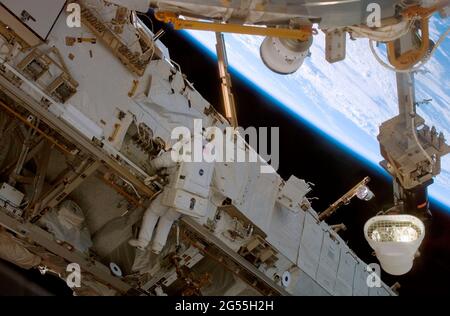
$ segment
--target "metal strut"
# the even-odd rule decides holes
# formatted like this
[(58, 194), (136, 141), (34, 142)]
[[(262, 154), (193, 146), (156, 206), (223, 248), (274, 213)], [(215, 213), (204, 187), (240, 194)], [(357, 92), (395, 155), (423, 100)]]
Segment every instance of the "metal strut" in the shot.
[(235, 99), (231, 89), (232, 85), (231, 79), (230, 75), (228, 71), (228, 62), (226, 48), (223, 33), (216, 33), (216, 38), (217, 42), (216, 46), (218, 61), (219, 74), (221, 82), (221, 87), (223, 102), (226, 117), (234, 128), (238, 127)]

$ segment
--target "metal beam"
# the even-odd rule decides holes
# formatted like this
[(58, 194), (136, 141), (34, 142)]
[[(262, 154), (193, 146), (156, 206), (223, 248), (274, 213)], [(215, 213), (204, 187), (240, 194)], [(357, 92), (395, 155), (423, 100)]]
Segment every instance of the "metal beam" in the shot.
[(93, 173), (102, 165), (100, 163), (89, 158), (82, 161), (78, 167), (74, 170), (69, 170), (67, 174), (63, 177), (34, 205), (34, 211), (31, 217), (33, 222), (37, 221), (44, 213), (46, 209), (55, 207), (80, 185)]
[(33, 98), (26, 94), (19, 88), (14, 85), (2, 74), (0, 74), (0, 84), (4, 93), (21, 105), (34, 115), (38, 117), (50, 127), (69, 141), (78, 145), (78, 148), (83, 149), (99, 159), (103, 163), (109, 167), (131, 183), (146, 196), (151, 197), (157, 192), (149, 187), (142, 181), (134, 175), (124, 166), (120, 164), (106, 152), (71, 126), (50, 112)]
[(156, 12), (155, 15), (156, 19), (166, 23), (172, 23), (176, 30), (189, 29), (189, 30), (210, 31), (225, 33), (231, 33), (264, 36), (283, 38), (294, 39), (302, 41), (306, 41), (313, 35), (312, 26), (302, 26), (296, 29), (285, 28), (265, 27), (228, 23), (206, 22), (196, 20), (179, 18), (179, 15), (171, 12)]
[(365, 178), (336, 201), (327, 208), (326, 210), (319, 214), (319, 220), (322, 221), (329, 217), (333, 214), (343, 205), (347, 205), (356, 194), (359, 188), (364, 186), (370, 182), (370, 177), (365, 177)]
[(5, 214), (6, 210), (0, 207), (0, 225), (14, 232), (23, 238), (27, 238), (32, 240), (39, 245), (45, 248), (52, 253), (63, 258), (70, 263), (75, 263), (79, 264), (82, 270), (91, 274), (102, 282), (112, 287), (124, 295), (131, 290), (133, 290), (132, 286), (116, 277), (112, 275), (108, 267), (76, 250), (75, 249), (69, 250), (65, 247), (56, 243), (52, 235), (35, 225), (30, 223), (23, 223)]
[(238, 126), (236, 108), (234, 96), (231, 89), (232, 85), (231, 79), (230, 75), (228, 71), (228, 62), (225, 43), (224, 38), (222, 33), (216, 33), (216, 48), (218, 59), (219, 77), (220, 75), (223, 104), (225, 111), (225, 116), (229, 121), (232, 127), (237, 128)]
[(47, 173), (50, 160), (51, 148), (48, 142), (44, 140), (44, 144), (39, 153), (39, 156), (36, 158), (37, 170), (34, 182), (33, 191), (32, 197), (30, 201), (30, 205), (34, 205), (41, 193), (43, 189), (45, 182), (45, 178)]
[(227, 246), (225, 243), (213, 234), (206, 228), (200, 224), (194, 219), (187, 216), (183, 216), (180, 221), (188, 227), (189, 231), (192, 231), (198, 237), (208, 243), (210, 248), (214, 248), (230, 260), (242, 270), (252, 276), (253, 282), (257, 283), (257, 287), (265, 288), (263, 292), (286, 296), (290, 295), (287, 291), (278, 285), (259, 270), (252, 264), (240, 255)]

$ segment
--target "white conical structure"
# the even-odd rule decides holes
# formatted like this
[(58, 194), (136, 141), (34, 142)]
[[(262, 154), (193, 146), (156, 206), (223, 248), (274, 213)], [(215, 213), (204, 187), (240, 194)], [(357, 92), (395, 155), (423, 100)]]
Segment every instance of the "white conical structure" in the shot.
[(312, 43), (312, 37), (306, 41), (302, 41), (290, 39), (285, 39), (273, 37), (266, 37), (260, 47), (260, 55), (263, 62), (268, 68), (276, 73), (285, 75), (286, 74), (291, 74), (297, 71), (303, 63), (305, 59), (309, 54), (309, 49)]
[(383, 215), (381, 216), (376, 216), (367, 221), (364, 227), (364, 231), (365, 237), (369, 244), (374, 250), (383, 270), (392, 275), (401, 275), (410, 271), (413, 265), (413, 261), (418, 248), (423, 240), (425, 233), (425, 228), (423, 223), (416, 217), (409, 215)]

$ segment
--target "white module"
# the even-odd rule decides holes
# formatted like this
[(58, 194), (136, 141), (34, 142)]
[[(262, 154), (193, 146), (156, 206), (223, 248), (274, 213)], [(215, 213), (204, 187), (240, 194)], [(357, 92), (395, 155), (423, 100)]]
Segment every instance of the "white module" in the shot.
[(56, 20), (63, 9), (66, 1), (64, 0), (42, 0), (38, 1), (20, 0), (1, 0), (1, 3), (18, 18), (24, 23), (36, 34), (43, 39), (47, 39), (48, 36)]
[(176, 209), (178, 212), (195, 217), (201, 217), (206, 215), (208, 203), (208, 200), (199, 196), (192, 194), (182, 190), (170, 188), (166, 188), (163, 193), (163, 199), (162, 204), (163, 204)]
[(24, 194), (8, 184), (9, 183), (3, 183), (0, 188), (0, 199), (7, 202), (13, 206), (18, 207), (19, 207), (22, 202), (24, 195)]
[(304, 198), (311, 190), (310, 186), (304, 181), (294, 176), (291, 176), (281, 189), (278, 196), (278, 202), (286, 207), (290, 210), (296, 212), (300, 210), (299, 206)]
[(179, 166), (174, 175), (174, 177), (170, 186), (173, 188), (183, 190), (205, 198), (208, 197), (210, 189), (214, 167), (214, 163), (200, 162), (182, 162)]

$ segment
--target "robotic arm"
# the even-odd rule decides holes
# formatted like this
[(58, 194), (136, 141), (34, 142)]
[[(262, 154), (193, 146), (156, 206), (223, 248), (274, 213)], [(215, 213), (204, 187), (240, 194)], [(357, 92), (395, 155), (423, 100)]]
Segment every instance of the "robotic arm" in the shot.
[[(365, 238), (374, 250), (384, 270), (393, 275), (401, 275), (407, 273), (412, 268), (414, 259), (425, 234), (425, 226), (422, 221), (429, 217), (428, 186), (433, 183), (433, 178), (441, 172), (441, 158), (450, 152), (450, 146), (446, 144), (443, 133), (438, 133), (435, 127), (430, 128), (417, 113), (414, 86), (414, 67), (430, 54), (428, 50), (428, 19), (424, 18), (419, 23), (421, 30), (419, 38), (418, 25), (395, 41), (388, 43), (388, 57), (396, 72), (398, 96), (399, 115), (383, 123), (380, 127), (378, 138), (382, 155), (385, 159), (381, 164), (394, 178), (394, 206), (382, 215), (371, 218), (365, 225), (364, 230)], [(427, 47), (425, 53), (422, 47)]]
[[(446, 143), (443, 133), (438, 133), (435, 127), (430, 128), (418, 114), (416, 110), (417, 103), (415, 99), (414, 86), (414, 72), (398, 72), (396, 76), (397, 80), (399, 115), (385, 122), (381, 126), (378, 138), (382, 155), (386, 159), (380, 164), (394, 177), (394, 203), (401, 208), (402, 212), (409, 213), (422, 217), (428, 213), (427, 187), (433, 183), (433, 178), (441, 172), (441, 158), (450, 152), (450, 147)], [(394, 42), (393, 46), (397, 48), (393, 53), (399, 56), (417, 48), (418, 43), (414, 36), (416, 31), (414, 30)], [(420, 41), (428, 41), (427, 37)]]

